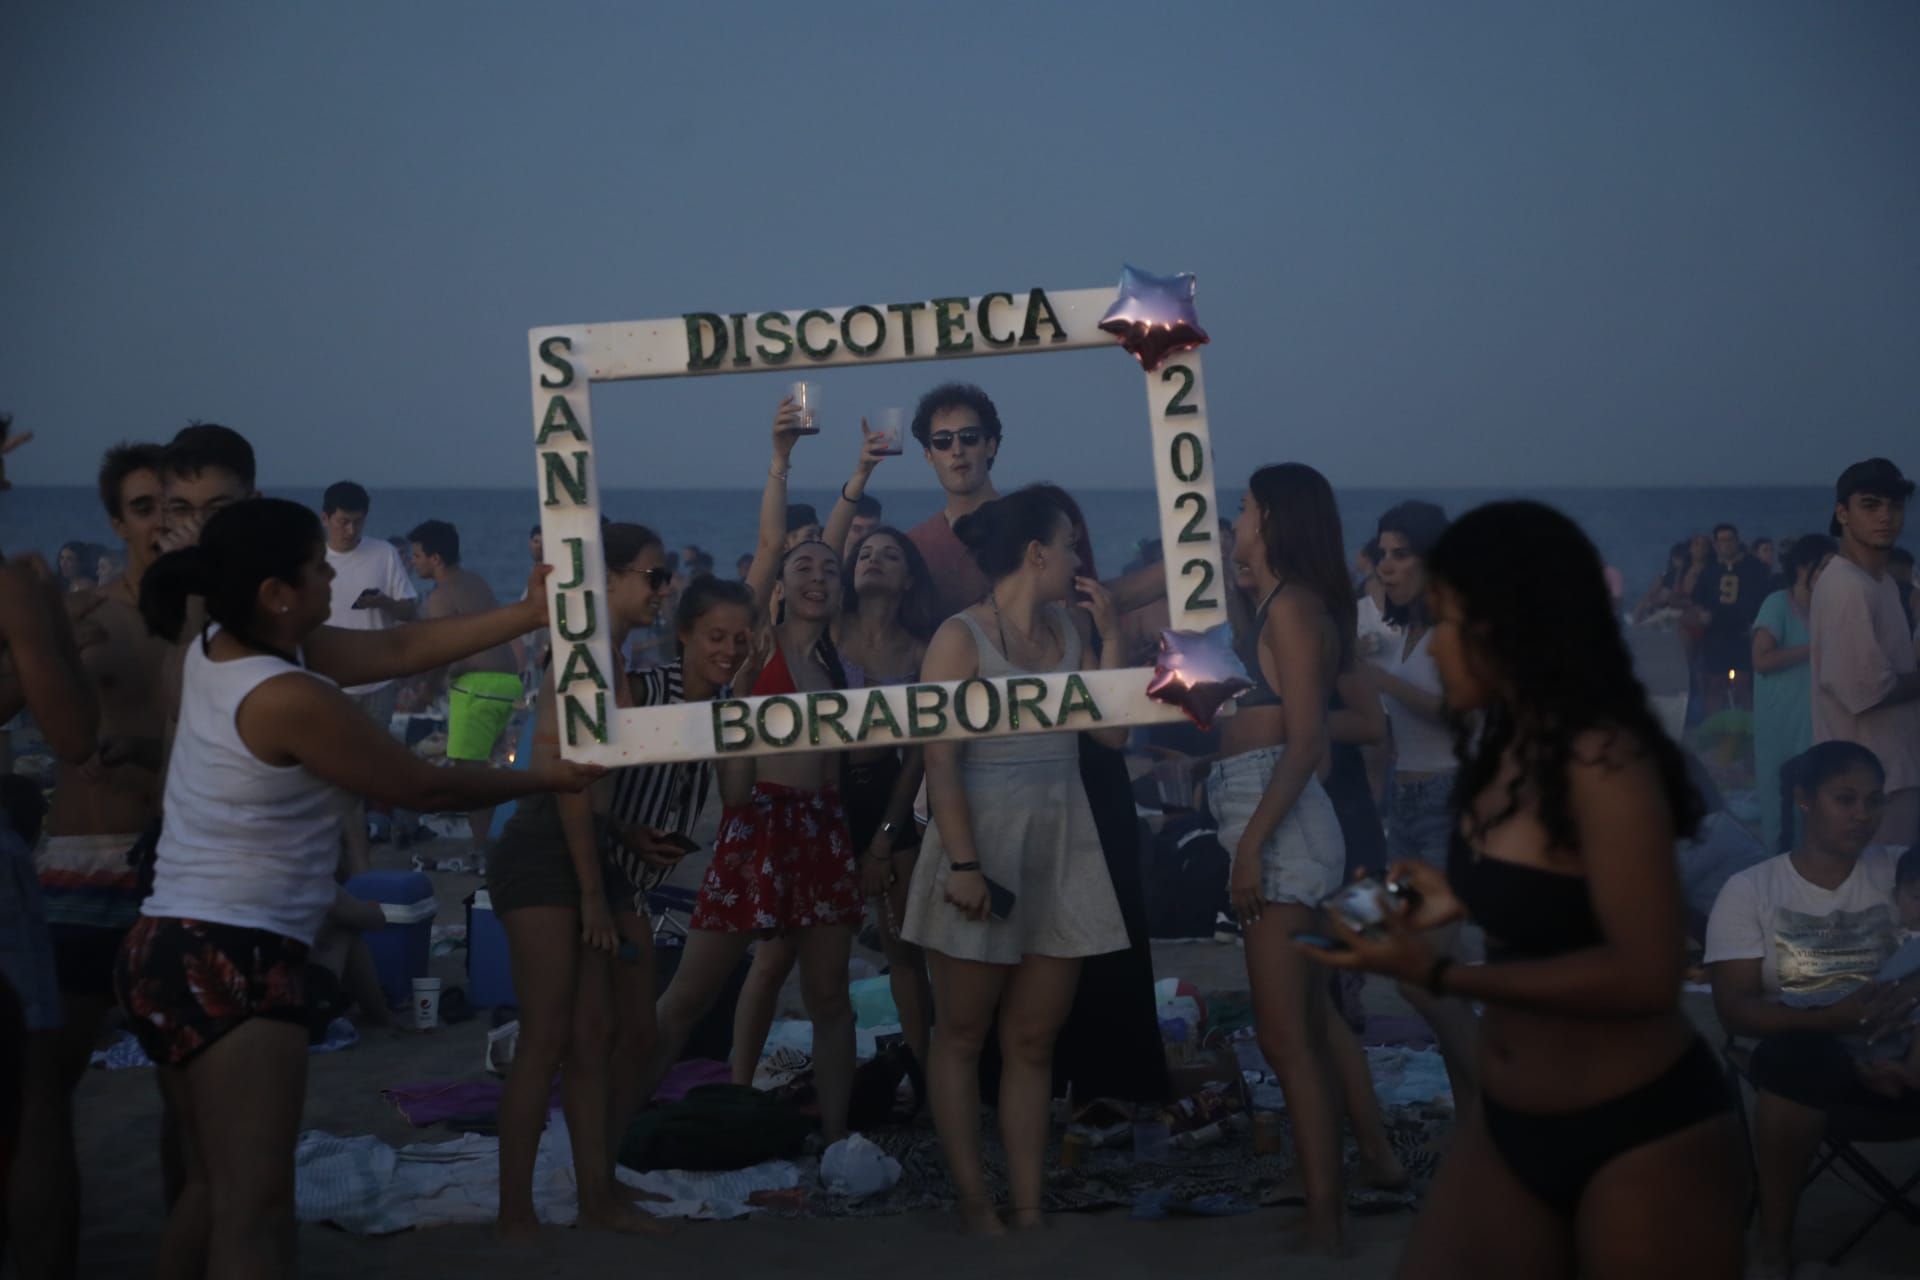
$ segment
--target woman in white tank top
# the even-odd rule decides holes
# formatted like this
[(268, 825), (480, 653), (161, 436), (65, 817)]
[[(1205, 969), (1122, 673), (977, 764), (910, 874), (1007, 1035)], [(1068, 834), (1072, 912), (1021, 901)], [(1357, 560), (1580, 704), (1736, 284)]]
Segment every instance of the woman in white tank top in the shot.
[(213, 1273), (290, 1274), (293, 1269), (293, 1159), (307, 1066), (306, 953), (333, 897), (343, 792), (422, 810), (470, 810), (539, 791), (578, 791), (603, 771), (558, 761), (526, 771), (435, 768), (397, 744), (338, 689), (427, 671), (546, 625), (542, 566), (521, 605), (381, 632), (328, 628), (331, 573), (318, 517), (291, 501), (252, 499), (224, 508), (209, 520), (197, 544), (157, 560), (142, 583), (141, 609), (155, 634), (180, 635), (188, 596), (203, 596), (209, 623), (186, 642), (179, 718), (167, 780), (153, 891), (116, 961), (116, 988), (144, 1049), (158, 1067), (163, 1093), (188, 1130), (186, 1183), (175, 1203), (157, 1269), (168, 1274), (204, 1259)]

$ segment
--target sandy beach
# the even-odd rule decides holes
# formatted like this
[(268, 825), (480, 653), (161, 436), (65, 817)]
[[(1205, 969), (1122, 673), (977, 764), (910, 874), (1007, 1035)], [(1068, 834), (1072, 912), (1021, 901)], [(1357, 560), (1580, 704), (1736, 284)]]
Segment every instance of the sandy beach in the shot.
[[(872, 1274), (908, 1267), (921, 1280), (992, 1273), (1002, 1276), (1190, 1276), (1390, 1277), (1414, 1218), (1407, 1212), (1353, 1218), (1353, 1257), (1333, 1262), (1290, 1253), (1288, 1228), (1297, 1210), (1272, 1209), (1237, 1218), (1131, 1222), (1123, 1211), (1057, 1215), (1050, 1231), (990, 1242), (964, 1238), (945, 1213), (835, 1220), (759, 1217), (729, 1222), (690, 1223), (666, 1240), (642, 1240), (550, 1227), (537, 1249), (501, 1247), (484, 1226), (441, 1227), (370, 1238), (326, 1226), (302, 1224), (299, 1242), (302, 1274), (318, 1277), (409, 1275), (492, 1277), (592, 1275), (632, 1266), (675, 1273)], [(77, 1126), (85, 1199), (80, 1274), (94, 1277), (143, 1274), (161, 1228), (157, 1093), (150, 1069), (91, 1072), (77, 1096)], [(312, 1056), (304, 1127), (344, 1135), (371, 1134), (396, 1145), (447, 1140), (456, 1135), (440, 1125), (414, 1129), (379, 1093), (386, 1086), (421, 1080), (484, 1080), (485, 1017), (431, 1031), (373, 1031), (345, 1052)], [(1216, 992), (1244, 988), (1243, 953), (1234, 946), (1198, 942), (1155, 944), (1156, 971)], [(1871, 1208), (1861, 1196), (1829, 1174), (1809, 1192), (1802, 1215), (1803, 1249), (1817, 1257), (1847, 1235)], [(1852, 1276), (1911, 1276), (1920, 1228), (1890, 1219), (1876, 1228), (1837, 1273)], [(470, 874), (434, 872), (441, 924), (463, 920), (462, 900), (481, 882)], [(1874, 1157), (1902, 1180), (1920, 1168), (1920, 1144), (1874, 1149)], [(465, 984), (462, 954), (434, 960), (434, 973), (450, 984)], [(1689, 996), (1688, 1009), (1718, 1043), (1705, 997)], [(422, 847), (441, 859), (464, 855), (461, 841), (439, 840)], [(1373, 982), (1369, 1000), (1388, 1012), (1399, 1004), (1384, 983)], [(405, 855), (383, 845), (375, 851), (381, 865), (405, 866)], [(798, 1002), (789, 991), (782, 1016), (798, 1016)], [(693, 867), (675, 880), (695, 884)]]

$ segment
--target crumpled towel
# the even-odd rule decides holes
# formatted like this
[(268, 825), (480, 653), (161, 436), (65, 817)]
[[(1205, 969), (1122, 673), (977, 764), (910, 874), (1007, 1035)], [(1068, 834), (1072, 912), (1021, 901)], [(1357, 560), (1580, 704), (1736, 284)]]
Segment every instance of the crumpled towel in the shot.
[[(1451, 1104), (1451, 1087), (1443, 1060), (1437, 1049), (1368, 1045), (1364, 1048), (1378, 1101), (1384, 1108), (1432, 1103)], [(1271, 1072), (1253, 1069), (1242, 1072), (1250, 1091), (1252, 1108), (1257, 1111), (1286, 1109), (1285, 1098)]]
[[(498, 1209), (498, 1139), (470, 1133), (450, 1142), (413, 1144), (396, 1149), (372, 1136), (343, 1137), (319, 1131), (302, 1133), (296, 1149), (296, 1213), (301, 1222), (329, 1222), (356, 1234), (382, 1234), (442, 1224), (491, 1222)], [(711, 1174), (661, 1170), (641, 1175), (623, 1168), (616, 1171), (621, 1182), (667, 1198), (639, 1206), (655, 1216), (706, 1219), (736, 1218), (756, 1211), (747, 1200), (758, 1191), (791, 1189), (800, 1185), (801, 1169), (790, 1162), (774, 1161), (740, 1171)], [(541, 1139), (535, 1160), (533, 1192), (536, 1213), (543, 1223), (571, 1224), (578, 1212), (570, 1143), (563, 1116), (553, 1114)]]
[[(110, 1070), (144, 1067), (152, 1067), (152, 1063), (131, 1032), (120, 1031), (105, 1049), (94, 1051), (90, 1056), (89, 1066)], [(330, 1022), (323, 1041), (310, 1045), (310, 1054), (338, 1052), (359, 1043), (359, 1033), (349, 1018), (341, 1017)]]

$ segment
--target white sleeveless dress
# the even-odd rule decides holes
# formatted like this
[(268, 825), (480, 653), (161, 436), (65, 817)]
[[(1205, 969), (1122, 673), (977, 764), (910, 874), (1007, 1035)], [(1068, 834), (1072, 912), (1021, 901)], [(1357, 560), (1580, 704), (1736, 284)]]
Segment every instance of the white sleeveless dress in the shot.
[[(1012, 966), (1028, 955), (1074, 958), (1125, 950), (1129, 943), (1080, 774), (1078, 734), (1064, 732), (972, 740), (960, 748), (961, 779), (968, 803), (975, 850), (984, 874), (1017, 895), (1008, 920), (967, 920), (944, 898), (952, 856), (941, 837), (937, 815), (927, 831), (910, 887), (900, 934), (908, 941), (952, 958)], [(973, 633), (982, 677), (1037, 674), (1012, 665), (971, 615), (957, 615)], [(1057, 671), (1071, 671), (1078, 666), (1082, 641), (1064, 605), (1054, 603), (1043, 614), (1062, 636), (1064, 657)]]

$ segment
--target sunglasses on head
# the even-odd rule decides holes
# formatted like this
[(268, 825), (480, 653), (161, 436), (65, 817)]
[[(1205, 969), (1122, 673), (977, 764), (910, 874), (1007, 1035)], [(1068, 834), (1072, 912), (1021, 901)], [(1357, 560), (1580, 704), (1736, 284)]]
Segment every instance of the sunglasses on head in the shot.
[(952, 448), (957, 438), (961, 446), (967, 448), (978, 447), (986, 438), (986, 434), (982, 428), (966, 428), (957, 432), (943, 431), (932, 433), (928, 439), (929, 448), (938, 452), (945, 452)]

